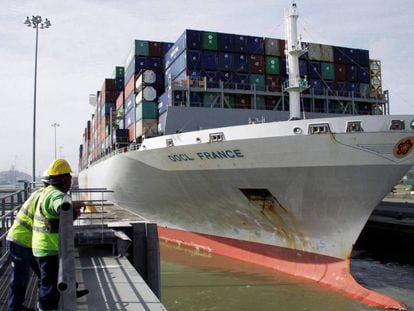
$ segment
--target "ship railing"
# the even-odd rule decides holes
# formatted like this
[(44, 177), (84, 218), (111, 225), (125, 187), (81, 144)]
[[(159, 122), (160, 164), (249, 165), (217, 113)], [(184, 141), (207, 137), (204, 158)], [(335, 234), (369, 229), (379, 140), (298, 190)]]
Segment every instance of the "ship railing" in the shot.
[(91, 166), (101, 162), (105, 160), (114, 156), (115, 155), (124, 153), (132, 151), (139, 150), (141, 145), (142, 144), (136, 143), (132, 143), (128, 146), (124, 146), (122, 147), (116, 148), (97, 159), (90, 162), (90, 164)]
[(27, 199), (27, 190), (23, 189), (1, 197), (0, 200), (1, 211), (0, 222), (1, 226), (0, 231), (0, 270), (7, 262), (9, 252), (6, 246), (6, 238), (15, 218), (15, 216), (25, 200)]

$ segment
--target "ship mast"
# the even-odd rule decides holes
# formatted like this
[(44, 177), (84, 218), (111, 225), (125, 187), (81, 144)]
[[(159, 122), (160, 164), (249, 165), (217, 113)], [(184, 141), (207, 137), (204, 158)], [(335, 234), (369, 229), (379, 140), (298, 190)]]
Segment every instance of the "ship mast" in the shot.
[(300, 77), (299, 64), (299, 57), (306, 52), (306, 48), (302, 46), (301, 38), (297, 35), (297, 20), (299, 16), (296, 3), (292, 1), (291, 7), (285, 11), (286, 27), (286, 39), (285, 52), (287, 60), (286, 64), (287, 64), (288, 79), (285, 83), (284, 88), (289, 94), (289, 105), (290, 115), (289, 120), (296, 120), (301, 119), (300, 104), (300, 93), (304, 90), (308, 88), (308, 84), (307, 80)]

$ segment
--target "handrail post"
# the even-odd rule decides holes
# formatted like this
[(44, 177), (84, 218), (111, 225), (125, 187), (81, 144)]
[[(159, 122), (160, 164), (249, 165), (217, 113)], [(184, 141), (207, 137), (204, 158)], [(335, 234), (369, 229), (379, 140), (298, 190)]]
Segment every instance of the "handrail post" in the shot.
[(76, 311), (76, 286), (75, 271), (74, 248), (73, 210), (73, 209), (70, 199), (62, 203), (60, 207), (59, 228), (59, 265), (58, 284), (58, 288), (61, 293), (61, 305), (63, 310), (68, 311)]

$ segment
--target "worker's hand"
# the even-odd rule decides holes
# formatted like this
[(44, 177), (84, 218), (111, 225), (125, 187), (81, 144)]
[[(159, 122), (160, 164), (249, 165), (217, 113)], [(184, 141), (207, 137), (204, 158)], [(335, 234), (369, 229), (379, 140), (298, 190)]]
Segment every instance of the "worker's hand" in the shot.
[(81, 208), (83, 208), (85, 204), (81, 201), (72, 201), (73, 215), (73, 220), (77, 219), (81, 214)]

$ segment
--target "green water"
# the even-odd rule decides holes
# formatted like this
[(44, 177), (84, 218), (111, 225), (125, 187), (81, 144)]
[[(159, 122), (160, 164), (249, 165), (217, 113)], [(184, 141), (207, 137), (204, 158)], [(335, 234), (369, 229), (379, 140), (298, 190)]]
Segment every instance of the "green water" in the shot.
[(174, 248), (170, 246), (161, 245), (161, 266), (162, 302), (169, 311), (206, 310), (315, 310), (321, 311), (336, 310), (342, 311), (361, 310), (375, 310), (358, 302), (328, 290), (312, 282), (296, 278), (270, 270), (220, 256), (210, 256), (202, 255), (186, 250)]

